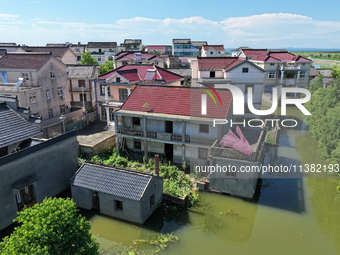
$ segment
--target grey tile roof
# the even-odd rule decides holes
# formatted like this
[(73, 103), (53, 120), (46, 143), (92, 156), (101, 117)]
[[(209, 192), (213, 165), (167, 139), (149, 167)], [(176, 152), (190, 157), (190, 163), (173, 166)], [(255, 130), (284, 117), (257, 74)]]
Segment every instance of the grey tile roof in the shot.
[(6, 103), (0, 103), (0, 148), (19, 142), (21, 142), (25, 140), (37, 136), (43, 133), (36, 127), (30, 123), (17, 113), (6, 105)]
[(117, 47), (117, 43), (115, 42), (88, 42), (88, 43), (87, 47), (90, 48), (115, 48)]
[(7, 54), (3, 56), (0, 60), (0, 69), (38, 69), (47, 61), (48, 61), (51, 56), (50, 54), (46, 54), (24, 53), (7, 53)]
[(94, 65), (68, 65), (67, 69), (68, 71), (68, 78), (71, 79), (95, 79), (97, 75), (96, 70), (97, 67)]
[(51, 52), (52, 56), (59, 58), (63, 57), (64, 55), (69, 49), (67, 46), (58, 47), (54, 47), (38, 46), (25, 46), (27, 47), (23, 47), (26, 52)]
[(116, 196), (139, 201), (143, 197), (144, 191), (148, 186), (150, 181), (153, 176), (151, 174), (147, 174), (130, 170), (113, 167), (106, 166), (90, 163), (84, 163), (71, 180), (71, 185), (109, 194)]

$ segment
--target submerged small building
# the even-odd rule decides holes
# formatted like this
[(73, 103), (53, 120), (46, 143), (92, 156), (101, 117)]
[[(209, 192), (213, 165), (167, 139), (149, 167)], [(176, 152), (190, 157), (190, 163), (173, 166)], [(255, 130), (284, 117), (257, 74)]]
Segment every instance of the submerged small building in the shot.
[(143, 224), (155, 210), (158, 204), (162, 201), (163, 189), (163, 180), (161, 177), (154, 175), (116, 167), (90, 163), (84, 163), (71, 179), (71, 185), (72, 197), (77, 206), (88, 210), (97, 209), (103, 214), (115, 217), (132, 222)]

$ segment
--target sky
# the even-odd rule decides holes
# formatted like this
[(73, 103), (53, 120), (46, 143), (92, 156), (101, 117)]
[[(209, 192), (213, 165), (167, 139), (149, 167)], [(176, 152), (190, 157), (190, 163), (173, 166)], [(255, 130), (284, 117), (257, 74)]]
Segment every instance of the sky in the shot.
[(0, 42), (15, 42), (19, 44), (38, 45), (44, 45), (48, 43), (79, 42), (86, 43), (90, 41), (114, 41), (119, 44), (123, 42), (125, 38), (142, 39), (144, 45), (171, 44), (173, 38), (187, 38), (206, 41), (210, 44), (224, 44), (225, 48), (235, 48), (241, 46), (246, 46), (254, 48), (286, 48), (290, 47), (303, 48), (340, 48), (340, 17), (339, 12), (340, 2), (336, 0), (310, 1), (287, 0), (283, 1), (257, 1), (253, 0), (233, 1), (220, 0), (208, 1), (181, 1), (175, 0), (169, 1), (157, 0), (100, 1), (30, 0), (23, 1), (9, 0), (0, 0)]

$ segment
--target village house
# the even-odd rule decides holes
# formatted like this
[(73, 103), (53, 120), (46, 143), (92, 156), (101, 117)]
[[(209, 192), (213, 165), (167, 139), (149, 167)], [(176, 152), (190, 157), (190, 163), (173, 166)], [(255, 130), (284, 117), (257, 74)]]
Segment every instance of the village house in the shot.
[(0, 81), (0, 95), (8, 95), (18, 97), (20, 107), (30, 108), (33, 116), (42, 117), (43, 123), (52, 121), (59, 122), (59, 116), (69, 113), (71, 109), (69, 89), (66, 69), (66, 65), (49, 53), (8, 53), (0, 59), (0, 70), (1, 74)]
[(100, 64), (105, 64), (105, 61), (110, 61), (114, 58), (113, 57), (118, 51), (116, 42), (88, 42), (87, 47), (87, 51), (90, 52), (92, 57)]
[(81, 44), (81, 42), (76, 43), (78, 44), (73, 44), (69, 42), (64, 42), (66, 43), (48, 43), (47, 42), (46, 47), (69, 47), (72, 52), (76, 55), (76, 62), (78, 65), (81, 61), (81, 55), (85, 52), (87, 51), (87, 44)]
[(119, 48), (119, 52), (122, 51), (142, 51), (143, 48), (142, 41), (141, 39), (126, 39), (125, 38), (124, 43), (121, 44)]
[[(265, 86), (264, 92), (270, 94), (272, 93), (272, 88), (277, 86), (286, 87), (298, 87), (307, 88), (309, 83), (309, 74), (312, 61), (301, 56), (292, 54), (286, 50), (279, 50), (257, 49), (241, 49), (241, 53), (239, 55), (240, 58), (246, 58), (251, 62), (257, 65), (266, 71), (264, 82)], [(295, 94), (291, 96), (297, 96), (296, 92)]]
[[(253, 88), (253, 104), (256, 109), (261, 109), (262, 95), (264, 88), (265, 70), (258, 66), (248, 60), (236, 57), (198, 57), (196, 61), (192, 61), (192, 86), (196, 86), (200, 87), (204, 84), (208, 84), (212, 86), (216, 84), (231, 84), (240, 88), (246, 96), (249, 87)], [(245, 97), (245, 109), (247, 109), (247, 97)]]
[(154, 54), (158, 53), (163, 55), (163, 54), (167, 55), (171, 55), (172, 53), (172, 46), (170, 45), (147, 45), (145, 49), (147, 53)]
[(0, 43), (0, 49), (1, 51), (5, 51), (9, 53), (17, 52), (21, 53), (26, 52), (21, 45), (17, 45), (16, 43)]
[(71, 185), (72, 197), (77, 206), (88, 210), (95, 209), (100, 211), (100, 213), (136, 223), (143, 224), (155, 210), (162, 200), (163, 188), (163, 180), (160, 176), (135, 171), (122, 168), (91, 163), (85, 163), (79, 169), (71, 180)]
[[(18, 109), (17, 105), (17, 101), (14, 97), (13, 104), (5, 103), (0, 103), (0, 128), (1, 132), (0, 141), (0, 157), (2, 157), (12, 153), (17, 150), (18, 147), (22, 148), (27, 140), (34, 137), (40, 137), (43, 132), (38, 128), (29, 122), (16, 111)], [(20, 129), (21, 132), (16, 131)], [(1, 97), (0, 101), (2, 101)], [(12, 107), (8, 106), (11, 105)]]
[(96, 106), (96, 100), (94, 84), (93, 85), (92, 80), (98, 78), (98, 70), (96, 65), (67, 65), (67, 71), (70, 89), (69, 90), (71, 97), (71, 106), (81, 107), (85, 110), (88, 110)]
[(55, 46), (51, 47), (41, 46), (24, 46), (23, 48), (26, 52), (47, 53), (51, 52), (52, 56), (60, 60), (65, 64), (76, 64), (77, 62), (77, 56), (70, 50), (68, 46)]
[(193, 46), (190, 39), (173, 39), (172, 42), (172, 51), (173, 49), (172, 55), (175, 56), (181, 56), (192, 57), (199, 56), (199, 48)]
[[(260, 167), (263, 162), (264, 156), (264, 147), (267, 131), (266, 127), (262, 128), (249, 127), (247, 128), (242, 128), (242, 133), (249, 144), (251, 148), (251, 155), (247, 155), (233, 148), (222, 146), (221, 139), (216, 140), (212, 146), (209, 154), (210, 166), (215, 167), (233, 166), (226, 171), (213, 171), (208, 175), (209, 179), (209, 190), (216, 191), (239, 197), (253, 199), (259, 179), (261, 178), (262, 172), (260, 171)], [(246, 173), (245, 169), (252, 169)]]
[(136, 87), (124, 103), (120, 110), (115, 111), (116, 148), (118, 152), (124, 147), (145, 158), (151, 157), (155, 154), (159, 154), (162, 159), (175, 163), (191, 165), (198, 164), (207, 164), (208, 160), (208, 151), (216, 140), (221, 138), (229, 129), (229, 124), (213, 126), (213, 119), (221, 119), (232, 118), (232, 112), (231, 108), (232, 96), (230, 91), (224, 90), (218, 90), (219, 95), (223, 103), (223, 106), (215, 105), (212, 99), (207, 100), (207, 113), (202, 115), (201, 108), (201, 102), (202, 94), (206, 93), (199, 88), (168, 86), (141, 85)]
[(100, 119), (108, 122), (108, 127), (114, 119), (114, 111), (120, 108), (123, 103), (137, 84), (155, 84), (176, 86), (180, 86), (183, 79), (183, 77), (160, 67), (155, 65), (132, 64), (121, 66), (105, 74), (100, 75), (95, 81), (97, 94), (97, 108), (100, 114)]
[(201, 56), (204, 57), (226, 57), (226, 54), (225, 49), (223, 45), (204, 45), (203, 47), (202, 45)]
[(69, 187), (69, 180), (74, 174), (78, 167), (78, 146), (76, 136), (76, 132), (69, 133), (49, 140), (34, 138), (40, 136), (42, 132), (5, 104), (0, 104), (0, 130), (1, 128), (0, 143), (1, 152), (0, 159), (0, 177), (1, 181), (0, 190), (2, 197), (0, 201), (0, 231), (13, 223), (13, 219), (17, 217), (17, 212), (22, 210), (25, 206), (29, 207), (37, 203), (42, 202), (44, 198), (48, 197), (55, 196)]
[(166, 66), (166, 59), (152, 54), (142, 52), (122, 51), (114, 56), (114, 62), (115, 68), (117, 68), (124, 65), (131, 64), (153, 64), (160, 67), (165, 68)]

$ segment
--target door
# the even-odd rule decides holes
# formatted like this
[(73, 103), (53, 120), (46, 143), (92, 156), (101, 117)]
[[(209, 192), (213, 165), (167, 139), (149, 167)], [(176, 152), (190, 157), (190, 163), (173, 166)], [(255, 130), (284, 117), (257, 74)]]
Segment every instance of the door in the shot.
[(166, 121), (165, 124), (165, 132), (168, 133), (173, 133), (173, 122), (171, 121)]
[(164, 145), (165, 157), (167, 161), (169, 161), (173, 162), (173, 144), (169, 144), (165, 143)]
[(99, 196), (98, 192), (94, 192), (93, 195), (93, 209), (98, 210), (100, 210)]

